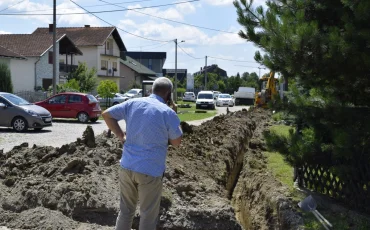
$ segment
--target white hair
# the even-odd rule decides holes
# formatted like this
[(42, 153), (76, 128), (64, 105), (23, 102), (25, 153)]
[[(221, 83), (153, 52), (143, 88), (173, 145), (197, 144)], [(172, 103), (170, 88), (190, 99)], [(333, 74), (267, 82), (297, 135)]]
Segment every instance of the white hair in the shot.
[(152, 92), (156, 94), (162, 94), (168, 91), (168, 90), (172, 91), (173, 87), (171, 80), (165, 77), (158, 77), (154, 82), (152, 88)]

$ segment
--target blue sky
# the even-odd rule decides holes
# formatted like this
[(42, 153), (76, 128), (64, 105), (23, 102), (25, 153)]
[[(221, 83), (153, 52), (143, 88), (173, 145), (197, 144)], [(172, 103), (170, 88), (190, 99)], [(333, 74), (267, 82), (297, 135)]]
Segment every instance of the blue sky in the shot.
[[(186, 41), (179, 44), (183, 50), (178, 47), (178, 68), (186, 68), (191, 73), (198, 71), (205, 63), (205, 56), (236, 60), (238, 61), (228, 61), (220, 59), (208, 58), (208, 65), (215, 64), (227, 71), (229, 76), (245, 72), (259, 72), (258, 65), (254, 60), (254, 54), (257, 49), (253, 44), (241, 39), (236, 33), (242, 28), (237, 22), (236, 10), (231, 0), (199, 0), (201, 1), (190, 2), (162, 7), (137, 10), (144, 13), (177, 21), (220, 30), (227, 31), (233, 33), (225, 33), (197, 28), (160, 19), (130, 11), (112, 12), (97, 15), (115, 26), (134, 34), (159, 41), (152, 41), (136, 37), (119, 30), (124, 43), (129, 51), (150, 51), (167, 52), (167, 58), (164, 68), (175, 68), (175, 44), (172, 40), (176, 39)], [(52, 15), (34, 16), (8, 16), (0, 15), (0, 33), (30, 33), (38, 27), (47, 27), (52, 21)], [(16, 5), (0, 13), (39, 13), (52, 13), (52, 0), (0, 0), (0, 11), (11, 5)], [(110, 26), (104, 22), (91, 15), (65, 15), (57, 17), (57, 27), (78, 27), (87, 24), (94, 26)], [(136, 8), (184, 2), (188, 0), (103, 0), (112, 3), (119, 3), (121, 7)], [(80, 5), (91, 11), (114, 10), (123, 8), (107, 4), (98, 0), (74, 0)], [(85, 12), (69, 0), (57, 0), (57, 13), (66, 13)], [(265, 0), (254, 0), (255, 5), (262, 5)], [(265, 70), (260, 70), (262, 75)], [(171, 42), (158, 42), (160, 41), (169, 41)]]

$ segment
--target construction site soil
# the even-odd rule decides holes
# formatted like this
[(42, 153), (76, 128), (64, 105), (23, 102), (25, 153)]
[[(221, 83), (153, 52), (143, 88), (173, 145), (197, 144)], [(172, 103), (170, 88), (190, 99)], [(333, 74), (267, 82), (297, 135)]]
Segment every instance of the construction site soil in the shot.
[[(181, 124), (185, 134), (180, 148), (168, 147), (167, 167), (163, 180), (163, 188), (158, 229), (179, 230), (187, 230), (288, 229), (300, 229), (302, 222), (301, 217), (292, 208), (289, 200), (284, 195), (286, 190), (266, 171), (266, 159), (263, 153), (264, 147), (262, 132), (270, 125), (270, 111), (256, 109), (248, 112), (245, 110), (215, 117), (199, 126), (191, 126), (186, 123)], [(95, 137), (89, 125), (82, 138), (61, 148), (30, 146), (26, 143), (15, 147), (7, 153), (0, 153), (0, 225), (12, 229), (113, 229), (119, 209), (119, 195), (118, 176), (119, 162), (122, 152), (122, 145), (116, 137), (108, 138), (105, 133)], [(139, 214), (136, 214), (132, 229), (138, 229)]]

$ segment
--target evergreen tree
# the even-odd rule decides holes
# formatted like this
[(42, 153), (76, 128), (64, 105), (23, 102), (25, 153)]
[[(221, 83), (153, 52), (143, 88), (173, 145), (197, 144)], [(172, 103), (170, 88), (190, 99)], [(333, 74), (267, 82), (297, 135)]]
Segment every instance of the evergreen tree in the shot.
[(13, 93), (13, 88), (11, 76), (11, 73), (8, 67), (9, 66), (3, 63), (0, 63), (0, 92), (4, 92)]
[[(238, 21), (245, 29), (239, 32), (240, 37), (252, 42), (264, 52), (263, 56), (258, 50), (255, 54), (256, 61), (295, 83), (292, 88), (287, 110), (296, 116), (297, 133), (291, 135), (290, 139), (280, 143), (280, 147), (284, 147), (292, 162), (299, 164), (303, 161), (331, 165), (335, 165), (337, 172), (347, 173), (356, 171), (356, 162), (370, 162), (369, 142), (370, 130), (370, 121), (368, 117), (370, 102), (370, 23), (370, 5), (369, 1), (353, 1), (349, 0), (335, 1), (309, 0), (270, 0), (266, 2), (267, 8), (253, 6), (253, 0), (235, 0), (234, 4), (237, 11)], [(352, 168), (348, 170), (350, 164)]]

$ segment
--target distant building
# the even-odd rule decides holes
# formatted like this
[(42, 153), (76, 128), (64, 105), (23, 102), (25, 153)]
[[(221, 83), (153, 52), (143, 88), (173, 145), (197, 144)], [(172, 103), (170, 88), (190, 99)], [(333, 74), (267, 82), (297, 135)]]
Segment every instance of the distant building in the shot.
[[(177, 78), (180, 82), (184, 82), (182, 81), (186, 80), (187, 74), (187, 69), (177, 69)], [(162, 74), (163, 72), (163, 76), (170, 76), (168, 77), (174, 78), (175, 74), (175, 69), (163, 69)]]
[(208, 73), (216, 73), (220, 76), (225, 77), (223, 78), (227, 78), (227, 72), (224, 70), (218, 67), (218, 65), (214, 64), (210, 66), (201, 67), (201, 70), (195, 73), (194, 72), (194, 76), (202, 74), (204, 74), (205, 69), (207, 72)]
[(186, 89), (189, 91), (193, 91), (194, 89), (194, 75), (189, 73), (187, 75), (187, 80)]
[(166, 52), (146, 52), (134, 51), (136, 52), (131, 51), (127, 51), (125, 56), (128, 56), (132, 58), (149, 69), (155, 72), (157, 77), (159, 77), (163, 76), (163, 68), (166, 58)]

